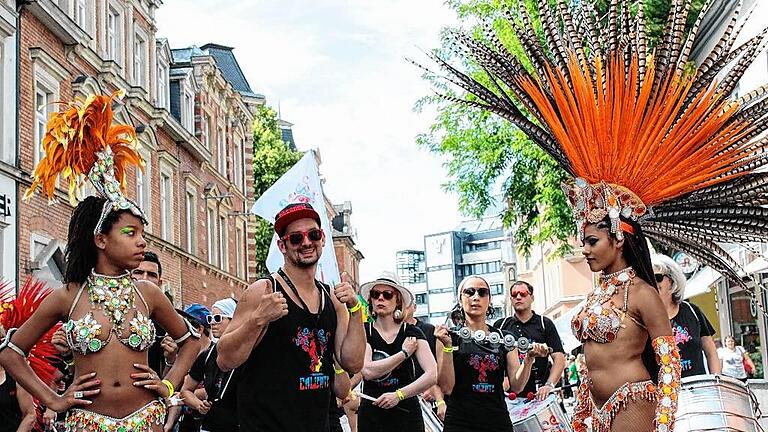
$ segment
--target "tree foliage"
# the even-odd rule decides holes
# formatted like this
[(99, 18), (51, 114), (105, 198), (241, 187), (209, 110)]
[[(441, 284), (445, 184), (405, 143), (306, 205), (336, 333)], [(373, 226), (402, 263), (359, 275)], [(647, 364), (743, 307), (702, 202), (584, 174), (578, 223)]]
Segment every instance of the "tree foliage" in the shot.
[[(417, 144), (444, 158), (449, 180), (444, 185), (445, 189), (458, 194), (461, 213), (475, 217), (481, 217), (494, 201), (494, 196), (500, 192), (508, 206), (501, 216), (506, 226), (513, 227), (516, 245), (523, 254), (529, 254), (532, 245), (543, 240), (555, 241), (560, 246), (559, 253), (569, 250), (568, 240), (575, 232), (571, 211), (560, 186), (568, 176), (555, 161), (512, 124), (495, 115), (460, 104), (446, 102), (441, 98), (433, 96), (422, 98), (417, 104), (417, 110), (428, 104), (437, 104), (438, 114), (429, 131), (417, 137)], [(514, 33), (501, 14), (504, 8), (526, 7), (531, 15), (536, 32), (541, 36), (542, 30), (538, 17), (538, 0), (449, 0), (445, 3), (455, 11), (463, 27), (479, 40), (483, 38), (482, 23), (491, 22), (499, 38), (530, 70), (530, 65)], [(670, 6), (670, 0), (645, 0), (645, 12), (651, 45), (662, 33)], [(444, 38), (442, 46), (435, 51), (459, 64), (481, 82), (489, 80), (486, 74), (466, 59), (453, 56), (448, 39)], [(428, 73), (424, 76), (443, 94), (472, 99), (472, 95), (457, 94), (437, 76)], [(689, 26), (693, 23), (705, 0), (693, 0)], [(598, 14), (603, 17), (608, 7), (609, 0), (581, 0), (595, 1)]]
[[(301, 159), (302, 153), (290, 149), (287, 143), (282, 140), (282, 134), (278, 124), (276, 112), (267, 106), (262, 106), (256, 114), (253, 124), (253, 159), (254, 195), (257, 199), (297, 162)], [(260, 218), (256, 223), (256, 242), (255, 249), (257, 268), (257, 274), (267, 273), (266, 260), (273, 235), (273, 227), (271, 222)]]

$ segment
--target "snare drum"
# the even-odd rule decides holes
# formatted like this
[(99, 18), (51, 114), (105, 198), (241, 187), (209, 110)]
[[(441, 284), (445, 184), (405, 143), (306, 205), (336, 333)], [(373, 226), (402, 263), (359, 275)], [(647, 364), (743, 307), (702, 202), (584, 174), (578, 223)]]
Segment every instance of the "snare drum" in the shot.
[(512, 401), (507, 400), (507, 404), (514, 431), (517, 432), (572, 432), (570, 421), (557, 402), (555, 395), (551, 395), (542, 401), (526, 401), (524, 402), (520, 400)]
[(745, 384), (738, 380), (729, 377), (712, 375), (697, 375), (683, 378), (678, 398), (678, 407), (675, 432), (711, 431), (752, 432), (762, 431), (754, 414), (751, 396), (749, 391)]

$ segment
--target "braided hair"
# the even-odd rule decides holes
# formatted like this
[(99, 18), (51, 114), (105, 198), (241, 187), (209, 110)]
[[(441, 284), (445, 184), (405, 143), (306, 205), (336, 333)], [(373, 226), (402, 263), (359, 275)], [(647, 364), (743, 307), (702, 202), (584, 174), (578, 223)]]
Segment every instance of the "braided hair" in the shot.
[[(80, 284), (84, 283), (96, 264), (98, 253), (95, 243), (94, 231), (101, 215), (106, 198), (89, 196), (78, 204), (74, 211), (69, 225), (65, 257), (66, 266), (63, 278), (65, 284), (73, 283)], [(122, 213), (130, 213), (129, 209), (109, 212), (102, 224), (101, 233), (105, 234), (109, 232)]]

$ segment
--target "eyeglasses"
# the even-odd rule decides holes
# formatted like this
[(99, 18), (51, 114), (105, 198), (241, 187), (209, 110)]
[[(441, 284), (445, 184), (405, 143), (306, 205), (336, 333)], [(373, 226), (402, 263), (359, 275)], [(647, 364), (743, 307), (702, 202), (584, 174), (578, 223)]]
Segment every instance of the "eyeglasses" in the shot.
[(516, 291), (511, 291), (510, 293), (510, 297), (513, 298), (519, 297), (524, 298), (526, 298), (529, 294), (530, 293), (526, 290), (518, 290)]
[(391, 290), (381, 291), (376, 290), (372, 290), (370, 293), (370, 297), (373, 299), (378, 299), (381, 297), (386, 300), (390, 300), (394, 297), (395, 293)]
[(206, 318), (208, 324), (212, 324), (216, 323), (217, 324), (221, 323), (225, 318), (229, 319), (230, 318), (221, 314), (213, 314), (211, 315), (207, 315)]
[(467, 296), (467, 297), (471, 297), (475, 295), (477, 293), (480, 298), (485, 297), (489, 295), (489, 289), (487, 288), (477, 288), (469, 287), (463, 289), (463, 294)]
[(661, 283), (666, 276), (667, 276), (666, 274), (662, 274), (656, 273), (655, 275), (655, 279), (657, 283)]
[(315, 228), (307, 231), (298, 232), (294, 232), (281, 237), (281, 240), (285, 241), (289, 241), (292, 245), (297, 246), (303, 243), (304, 239), (307, 238), (312, 242), (316, 242), (321, 240), (323, 236), (323, 230)]

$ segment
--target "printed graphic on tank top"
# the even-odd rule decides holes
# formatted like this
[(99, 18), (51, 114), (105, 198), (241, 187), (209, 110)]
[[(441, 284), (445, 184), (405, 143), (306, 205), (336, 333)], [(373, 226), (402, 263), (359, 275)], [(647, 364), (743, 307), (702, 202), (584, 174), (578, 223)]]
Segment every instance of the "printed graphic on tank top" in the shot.
[[(316, 285), (320, 294), (320, 306), (316, 313), (310, 311), (287, 276), (279, 270), (281, 277), (288, 285), (287, 289), (273, 278), (268, 278), (274, 291), (281, 291), (287, 300), (288, 310), (287, 315), (269, 324), (261, 342), (255, 347), (246, 361), (239, 369), (237, 392), (237, 406), (241, 432), (325, 432), (328, 426), (328, 416), (333, 376), (333, 357), (335, 334), (337, 326), (336, 315), (328, 287), (316, 281)], [(293, 299), (288, 295), (287, 290), (292, 291)]]
[[(512, 431), (512, 426), (504, 398), (503, 383), (506, 372), (508, 351), (502, 344), (494, 345), (462, 339), (452, 333), (452, 344), (459, 349), (453, 353), (455, 384), (451, 395), (447, 397), (448, 402), (445, 420), (445, 431)], [(503, 335), (500, 330), (490, 327), (490, 331)]]

